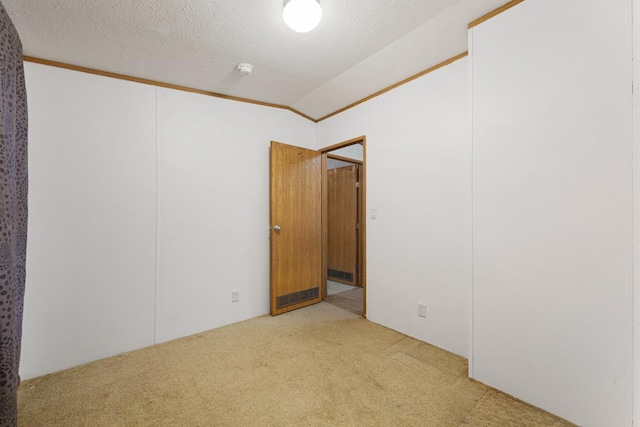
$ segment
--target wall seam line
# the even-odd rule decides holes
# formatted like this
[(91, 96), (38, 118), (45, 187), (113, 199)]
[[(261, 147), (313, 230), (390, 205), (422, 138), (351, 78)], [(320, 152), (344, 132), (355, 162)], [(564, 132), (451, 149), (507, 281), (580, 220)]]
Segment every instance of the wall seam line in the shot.
[(636, 140), (637, 136), (635, 113), (638, 107), (636, 104), (635, 84), (636, 70), (637, 65), (635, 55), (635, 38), (636, 2), (632, 0), (631, 7), (631, 29), (630, 33), (631, 45), (631, 119), (630, 127), (631, 131), (631, 248), (631, 341), (630, 392), (627, 393), (630, 399), (631, 405), (631, 425), (636, 426), (640, 420), (636, 419), (637, 410), (635, 407), (636, 395), (638, 387), (636, 376), (636, 344), (635, 340), (637, 335), (636, 325), (637, 321), (636, 316), (637, 309), (636, 304), (637, 291), (636, 286), (637, 281), (636, 276), (638, 272), (636, 266), (636, 257), (637, 245), (636, 241), (637, 225), (637, 187), (636, 183), (637, 175), (636, 168), (638, 163), (637, 158)]
[(155, 89), (155, 279), (154, 296), (155, 300), (154, 309), (154, 344), (158, 344), (159, 330), (158, 332), (159, 310), (159, 238), (159, 158), (158, 153), (159, 149), (158, 138), (158, 86)]
[(471, 175), (470, 179), (471, 191), (471, 215), (470, 219), (471, 225), (470, 229), (471, 233), (471, 269), (470, 292), (469, 333), (468, 376), (474, 378), (474, 360), (473, 356), (474, 350), (474, 294), (475, 290), (474, 285), (474, 193), (474, 155), (473, 120), (474, 116), (473, 89), (473, 30), (471, 27), (468, 34), (469, 39), (468, 42), (469, 53), (468, 68), (469, 75), (468, 79), (469, 85), (469, 105), (470, 115), (469, 119), (470, 123), (469, 128), (470, 158), (470, 169)]

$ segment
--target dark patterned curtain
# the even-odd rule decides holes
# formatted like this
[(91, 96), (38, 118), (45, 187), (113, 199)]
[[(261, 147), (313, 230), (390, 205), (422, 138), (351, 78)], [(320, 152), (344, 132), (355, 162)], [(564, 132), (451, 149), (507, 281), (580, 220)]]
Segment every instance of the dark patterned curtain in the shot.
[(17, 393), (19, 382), (18, 374), (21, 345), (25, 273), (27, 225), (27, 200), (28, 186), (27, 163), (27, 147), (28, 131), (27, 104), (22, 56), (22, 47), (18, 34), (3, 5), (0, 2), (0, 214), (0, 426), (17, 426)]

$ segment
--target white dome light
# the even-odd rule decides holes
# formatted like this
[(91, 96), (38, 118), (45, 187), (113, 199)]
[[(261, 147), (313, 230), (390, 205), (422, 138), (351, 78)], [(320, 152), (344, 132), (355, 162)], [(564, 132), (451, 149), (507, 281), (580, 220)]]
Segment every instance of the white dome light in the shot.
[(320, 21), (322, 16), (322, 10), (320, 5), (317, 0), (285, 0), (285, 3), (283, 13), (283, 18), (285, 22), (292, 30), (303, 33), (310, 31), (316, 27)]

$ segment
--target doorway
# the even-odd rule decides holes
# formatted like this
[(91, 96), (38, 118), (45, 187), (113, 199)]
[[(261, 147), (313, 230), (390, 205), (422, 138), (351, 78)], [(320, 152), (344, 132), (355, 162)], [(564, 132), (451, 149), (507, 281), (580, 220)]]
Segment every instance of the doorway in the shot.
[[(363, 136), (316, 151), (271, 141), (270, 151), (270, 295), (272, 315), (277, 315), (326, 300), (328, 296), (328, 276), (350, 282), (346, 284), (333, 281), (336, 285), (358, 287), (360, 298), (349, 305), (356, 308), (359, 315), (366, 317), (366, 227), (364, 212), (366, 208), (366, 140)], [(328, 162), (344, 162), (353, 168), (351, 173), (357, 175), (356, 190), (356, 217), (350, 229), (355, 233), (354, 243), (356, 264), (348, 272), (343, 265), (333, 265), (330, 275), (328, 269), (329, 220), (328, 215)]]
[(365, 213), (366, 176), (365, 165), (365, 137), (363, 136), (321, 149), (322, 159), (323, 198), (322, 202), (323, 216), (323, 301), (366, 318), (366, 297), (365, 238), (366, 234)]

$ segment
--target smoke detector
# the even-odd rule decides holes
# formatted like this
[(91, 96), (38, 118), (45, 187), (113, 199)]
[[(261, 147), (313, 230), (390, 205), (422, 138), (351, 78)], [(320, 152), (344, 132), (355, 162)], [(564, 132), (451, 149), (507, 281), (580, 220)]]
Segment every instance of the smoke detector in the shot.
[(250, 75), (252, 73), (253, 67), (251, 64), (245, 63), (239, 63), (236, 68), (239, 73), (244, 76)]

